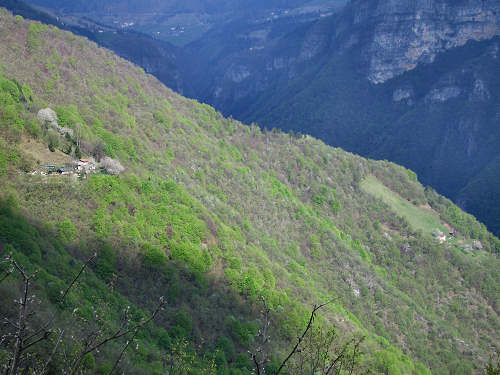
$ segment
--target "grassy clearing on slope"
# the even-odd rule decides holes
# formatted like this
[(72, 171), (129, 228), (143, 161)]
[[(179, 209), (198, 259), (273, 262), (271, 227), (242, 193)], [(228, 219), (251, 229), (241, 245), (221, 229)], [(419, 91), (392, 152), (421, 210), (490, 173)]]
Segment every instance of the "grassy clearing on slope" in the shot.
[(62, 165), (71, 161), (71, 157), (56, 149), (53, 153), (48, 149), (47, 145), (42, 142), (37, 141), (27, 137), (23, 137), (21, 140), (20, 147), (24, 152), (30, 156), (36, 161), (38, 161), (42, 164), (51, 164)]
[(388, 205), (399, 215), (405, 218), (415, 230), (421, 230), (425, 233), (432, 234), (432, 231), (436, 228), (446, 233), (448, 230), (441, 222), (437, 213), (430, 209), (416, 206), (404, 199), (381, 183), (376, 177), (371, 175), (364, 179), (361, 185), (362, 190), (379, 198)]

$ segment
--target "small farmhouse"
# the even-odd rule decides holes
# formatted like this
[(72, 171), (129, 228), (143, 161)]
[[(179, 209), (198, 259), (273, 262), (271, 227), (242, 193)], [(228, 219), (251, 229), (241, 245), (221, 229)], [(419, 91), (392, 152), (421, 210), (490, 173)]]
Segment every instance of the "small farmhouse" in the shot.
[(77, 163), (77, 167), (78, 171), (88, 172), (93, 171), (96, 169), (96, 165), (93, 159), (81, 158)]

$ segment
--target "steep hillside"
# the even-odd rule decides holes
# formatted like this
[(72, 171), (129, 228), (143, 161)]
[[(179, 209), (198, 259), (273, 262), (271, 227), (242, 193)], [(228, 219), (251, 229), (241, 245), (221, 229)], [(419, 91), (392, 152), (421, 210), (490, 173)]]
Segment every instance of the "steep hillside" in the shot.
[[(211, 34), (189, 46), (207, 64), (187, 65), (190, 84), (185, 94), (198, 98), (239, 119), (264, 126), (310, 134), (328, 143), (366, 156), (394, 161), (416, 171), (424, 183), (432, 186), (484, 221), (492, 231), (499, 233), (498, 218), (500, 211), (497, 185), (484, 180), (486, 164), (490, 170), (499, 154), (500, 141), (497, 126), (499, 91), (497, 79), (500, 67), (498, 57), (499, 11), (497, 2), (458, 2), (434, 1), (367, 2), (353, 1), (342, 13), (281, 34), (261, 25), (245, 27), (255, 33), (260, 32), (261, 39), (244, 38), (241, 24), (218, 34)], [(483, 194), (467, 185), (477, 179), (483, 181)], [(488, 212), (478, 202), (478, 196), (490, 196)]]
[(43, 10), (36, 8), (18, 0), (0, 0), (0, 5), (8, 9), (15, 14), (21, 15), (27, 18), (49, 24), (87, 38), (98, 43), (102, 46), (109, 48), (120, 56), (141, 66), (149, 73), (153, 74), (169, 87), (178, 92), (183, 93), (185, 83), (181, 75), (177, 60), (182, 54), (179, 49), (168, 43), (134, 31), (115, 26), (109, 27), (88, 19), (72, 18), (68, 19), (57, 15), (53, 15)]
[(471, 43), (464, 47), (440, 55), (432, 65), (425, 65), (383, 84), (375, 86), (359, 77), (352, 69), (351, 60), (342, 57), (333, 59), (319, 71), (306, 74), (275, 92), (264, 95), (255, 105), (248, 107), (244, 118), (259, 119), (262, 124), (274, 124), (279, 127), (301, 132), (309, 132), (334, 145), (341, 145), (350, 150), (376, 158), (393, 160), (416, 171), (423, 183), (428, 184), (455, 200), (463, 207), (482, 218), (493, 231), (498, 231), (497, 219), (500, 208), (497, 199), (488, 200), (489, 213), (483, 211), (482, 204), (474, 204), (478, 196), (486, 197), (477, 190), (461, 190), (477, 178), (481, 179), (483, 192), (492, 199), (498, 194), (497, 185), (480, 177), (488, 164), (490, 170), (498, 156), (500, 139), (497, 125), (499, 88), (497, 79), (500, 68), (495, 52), (498, 45), (498, 38), (488, 42)]
[[(272, 365), (285, 353), (305, 325), (312, 304), (331, 301), (317, 321), (325, 327), (337, 326), (339, 346), (358, 334), (366, 336), (358, 371), (385, 374), (477, 374), (500, 345), (499, 241), (484, 226), (432, 190), (422, 188), (413, 172), (388, 162), (374, 162), (332, 147), (312, 138), (249, 127), (226, 118), (207, 105), (180, 97), (141, 69), (93, 43), (56, 28), (26, 21), (3, 10), (0, 16), (0, 60), (2, 69), (0, 104), (0, 170), (1, 176), (0, 251), (10, 253), (28, 269), (42, 269), (36, 282), (44, 311), (56, 311), (60, 326), (70, 326), (64, 348), (54, 363), (56, 372), (65, 366), (64, 354), (79, 349), (73, 339), (86, 334), (85, 325), (96, 313), (106, 319), (108, 331), (120, 325), (120, 311), (129, 305), (135, 322), (153, 310), (160, 295), (166, 295), (167, 310), (136, 338), (120, 367), (136, 374), (164, 373), (168, 367), (185, 363), (186, 373), (251, 374), (253, 365), (246, 351), (254, 349), (263, 295), (272, 309)], [(68, 158), (96, 158), (95, 171), (54, 175), (42, 174), (49, 163), (60, 167), (64, 151)], [(87, 372), (109, 373), (122, 347), (116, 343), (86, 359)], [(97, 250), (98, 256), (64, 307), (57, 304), (59, 290), (69, 283), (88, 257)], [(12, 301), (20, 283), (14, 278), (1, 286), (2, 301)], [(3, 316), (14, 317), (14, 306), (6, 303), (0, 307)], [(5, 360), (9, 348), (9, 340), (1, 342), (0, 359)], [(436, 230), (454, 232), (443, 242), (436, 238)]]
[[(237, 6), (225, 2), (180, 4), (176, 2), (154, 3), (157, 14), (143, 13), (151, 3), (119, 2), (102, 4), (70, 2), (57, 14), (65, 22), (81, 26), (74, 29), (141, 66), (177, 92), (213, 105), (225, 114), (250, 123), (310, 134), (330, 144), (370, 157), (390, 160), (415, 170), (423, 183), (430, 185), (485, 222), (494, 233), (500, 233), (498, 218), (500, 214), (499, 192), (491, 177), (495, 176), (498, 156), (497, 101), (499, 7), (496, 1), (434, 1), (353, 1), (339, 14), (319, 19), (335, 8), (332, 2), (259, 3)], [(102, 19), (105, 10), (121, 21), (130, 23), (131, 17), (142, 25), (138, 30), (148, 33), (151, 37), (119, 27), (109, 19)], [(159, 40), (185, 39), (186, 34), (192, 42), (181, 49)], [(83, 7), (98, 19), (93, 23), (77, 14)], [(17, 0), (3, 0), (12, 9), (21, 10)], [(57, 11), (56, 2), (42, 1), (43, 5)], [(217, 20), (207, 21), (202, 14), (209, 14)], [(319, 14), (314, 6), (325, 7)]]

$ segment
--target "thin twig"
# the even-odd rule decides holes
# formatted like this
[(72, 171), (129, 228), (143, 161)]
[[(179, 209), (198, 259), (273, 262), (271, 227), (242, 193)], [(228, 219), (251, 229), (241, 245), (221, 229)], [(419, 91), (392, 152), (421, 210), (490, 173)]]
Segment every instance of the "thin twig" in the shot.
[(80, 354), (74, 363), (73, 367), (71, 370), (70, 375), (74, 375), (77, 371), (84, 356), (98, 349), (102, 346), (111, 341), (116, 340), (124, 336), (133, 331), (141, 329), (145, 325), (154, 320), (157, 315), (162, 309), (165, 303), (163, 297), (160, 297), (160, 302), (157, 308), (147, 320), (144, 320), (130, 328), (122, 332), (123, 326), (120, 327), (116, 332), (102, 340), (96, 344), (86, 347)]
[(28, 275), (23, 268), (18, 265), (16, 261), (12, 259), (12, 263), (17, 270), (19, 271), (23, 278), (24, 288), (23, 296), (20, 300), (19, 305), (19, 309), (17, 327), (16, 339), (10, 369), (7, 373), (13, 375), (17, 374), (19, 364), (23, 350), (24, 344), (26, 324), (27, 309), (29, 289), (30, 284), (32, 275)]
[[(51, 318), (37, 330), (31, 334), (27, 335), (27, 327), (28, 321), (35, 312), (33, 311), (28, 311), (28, 306), (32, 298), (28, 297), (31, 282), (37, 276), (38, 270), (29, 275), (24, 268), (19, 265), (11, 255), (3, 262), (11, 262), (12, 268), (1, 280), (2, 281), (16, 269), (23, 279), (24, 289), (22, 297), (19, 301), (19, 310), (17, 323), (7, 321), (16, 328), (14, 351), (11, 362), (7, 370), (7, 374), (16, 375), (20, 364), (23, 352), (35, 345), (49, 338), (53, 332), (49, 328), (53, 323), (55, 319), (55, 313), (53, 313)], [(62, 294), (59, 304), (62, 304), (68, 294), (77, 281), (93, 259), (95, 259), (96, 255), (95, 253), (82, 267), (70, 284)], [(59, 345), (61, 339), (60, 337), (54, 349), (53, 353), (44, 367), (45, 369), (52, 359)]]
[(363, 342), (364, 337), (361, 337), (355, 345), (352, 358), (350, 372), (349, 370), (349, 375), (352, 375), (355, 365), (355, 361), (357, 354), (359, 350), (359, 345), (360, 347), (362, 340)]
[(310, 329), (314, 320), (316, 314), (318, 310), (319, 310), (331, 302), (328, 302), (317, 306), (316, 305), (314, 306), (310, 316), (309, 321), (304, 331), (300, 337), (298, 339), (296, 344), (286, 358), (285, 358), (276, 372), (275, 375), (279, 375), (279, 374), (282, 370), (288, 361), (297, 351), (299, 347), (307, 333)]
[(122, 359), (125, 352), (133, 341), (137, 335), (139, 331), (139, 329), (136, 329), (130, 340), (127, 341), (126, 345), (125, 345), (120, 353), (120, 354), (115, 362), (114, 366), (108, 374), (108, 375), (112, 375), (114, 371), (115, 371), (119, 364)]
[(45, 363), (40, 372), (40, 375), (44, 375), (53, 359), (58, 349), (58, 347), (61, 341), (65, 331), (63, 330), (61, 330), (60, 334), (56, 343), (53, 350), (52, 350), (51, 354)]
[[(253, 353), (250, 353), (253, 361), (255, 365), (257, 371), (257, 375), (261, 375), (261, 367), (264, 372), (264, 364), (266, 361), (266, 357), (264, 353), (265, 348), (264, 347), (267, 343), (269, 341), (269, 337), (267, 333), (268, 328), (270, 324), (270, 317), (269, 317), (271, 309), (270, 309), (263, 295), (261, 297), (264, 307), (261, 313), (264, 319), (263, 328), (259, 330), (259, 335), (258, 335), (261, 339), (260, 347), (257, 347)], [(259, 352), (262, 355), (259, 362)]]
[(75, 284), (89, 264), (97, 257), (97, 253), (93, 253), (95, 254), (89, 258), (82, 266), (79, 272), (72, 281), (62, 295), (61, 300), (60, 298), (59, 304), (63, 303), (65, 298), (69, 292)]
[(9, 269), (11, 270), (8, 270), (4, 276), (0, 279), (0, 283), (1, 283), (10, 276), (13, 272), (13, 270)]
[[(23, 346), (23, 351), (27, 350), (30, 347), (40, 342), (49, 338), (49, 336), (53, 333), (50, 331), (46, 331), (43, 336), (42, 336), (30, 343)], [(25, 341), (27, 341), (26, 339)]]
[[(61, 298), (59, 301), (59, 305), (62, 305), (66, 297), (84, 271), (92, 261), (96, 258), (97, 254), (92, 255), (82, 266), (78, 273), (63, 293)], [(37, 336), (43, 333), (44, 335), (48, 330), (48, 329), (53, 323), (56, 317), (55, 311), (49, 320), (40, 328), (36, 331), (29, 337), (27, 339)]]
[(257, 372), (257, 375), (258, 375), (262, 374), (260, 372), (260, 363), (259, 363), (255, 354), (252, 354), (252, 358), (254, 362)]

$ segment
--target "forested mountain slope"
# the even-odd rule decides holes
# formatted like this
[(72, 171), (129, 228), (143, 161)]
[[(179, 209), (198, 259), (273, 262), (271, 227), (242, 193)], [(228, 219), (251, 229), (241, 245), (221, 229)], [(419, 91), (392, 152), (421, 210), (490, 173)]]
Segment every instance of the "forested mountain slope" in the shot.
[(200, 57), (185, 70), (190, 84), (185, 94), (213, 105), (224, 113), (247, 122), (256, 122), (263, 126), (311, 134), (331, 145), (342, 147), (365, 156), (390, 160), (415, 170), (424, 184), (429, 184), (486, 223), (493, 232), (499, 233), (500, 206), (498, 185), (493, 177), (499, 173), (486, 173), (497, 166), (500, 140), (498, 130), (499, 77), (498, 41), (500, 19), (497, 1), (433, 1), (353, 1), (340, 13), (294, 29), (285, 35), (276, 33), (264, 25), (245, 26), (250, 35), (260, 33), (262, 39), (243, 38), (245, 25), (228, 25), (225, 29), (210, 33), (185, 48)]
[[(41, 0), (35, 3), (56, 11), (60, 21), (71, 22), (84, 27), (74, 29), (141, 66), (177, 92), (212, 105), (225, 114), (250, 123), (310, 134), (330, 144), (370, 157), (390, 160), (415, 170), (423, 183), (430, 185), (485, 222), (494, 233), (499, 233), (500, 201), (496, 180), (498, 152), (498, 61), (497, 57), (500, 14), (498, 1), (484, 1), (353, 1), (338, 14), (323, 18), (340, 3), (299, 1), (285, 4), (281, 2), (241, 4), (222, 2), (105, 2), (73, 2), (62, 5), (56, 1)], [(12, 9), (19, 9), (18, 0), (3, 0)], [(186, 46), (178, 49), (163, 40), (173, 41)], [(120, 27), (133, 21), (134, 27)], [(131, 30), (138, 30), (150, 35), (139, 34)]]
[[(73, 339), (85, 335), (85, 319), (92, 319), (97, 309), (110, 330), (120, 324), (121, 310), (130, 305), (135, 322), (154, 309), (159, 296), (165, 295), (168, 308), (134, 339), (118, 369), (136, 374), (164, 373), (169, 368), (183, 365), (186, 373), (249, 374), (254, 368), (246, 351), (254, 349), (263, 295), (272, 310), (272, 365), (282, 358), (306, 323), (312, 304), (329, 301), (317, 322), (338, 328), (339, 342), (345, 342), (355, 335), (365, 335), (358, 371), (385, 374), (479, 374), (490, 356), (500, 347), (499, 241), (481, 224), (446, 199), (418, 184), (415, 173), (391, 163), (369, 160), (329, 146), (312, 138), (245, 126), (216, 112), (212, 107), (180, 97), (144, 71), (91, 42), (58, 29), (21, 19), (2, 10), (0, 17), (1, 94), (0, 99), (0, 172), (1, 176), (0, 249), (31, 270), (41, 270), (35, 282), (44, 312), (56, 311), (60, 327), (69, 326), (64, 348), (53, 361), (55, 373), (65, 366), (64, 354), (79, 349)], [(96, 158), (97, 174), (41, 175), (48, 163), (61, 165), (73, 158)], [(122, 347), (116, 343), (86, 358), (85, 367), (91, 373), (109, 373)], [(57, 305), (59, 291), (72, 280), (84, 261), (95, 251), (98, 255), (63, 307)], [(20, 281), (13, 276), (0, 284), (3, 302), (17, 297)], [(0, 306), (2, 314), (12, 319), (16, 307), (7, 302)], [(12, 343), (2, 340), (0, 359), (5, 362)], [(441, 243), (434, 232), (454, 232)], [(125, 170), (103, 163), (110, 158)], [(51, 114), (48, 107), (57, 114), (57, 127)]]

